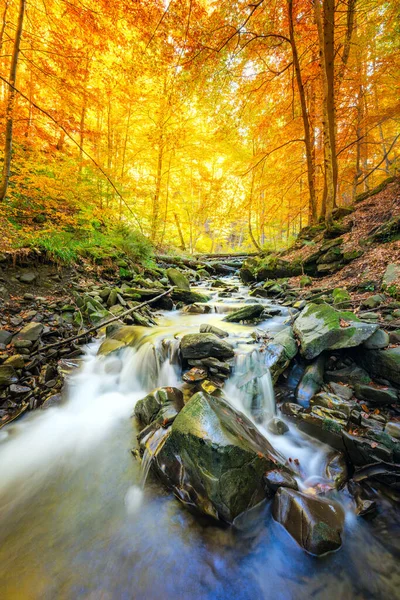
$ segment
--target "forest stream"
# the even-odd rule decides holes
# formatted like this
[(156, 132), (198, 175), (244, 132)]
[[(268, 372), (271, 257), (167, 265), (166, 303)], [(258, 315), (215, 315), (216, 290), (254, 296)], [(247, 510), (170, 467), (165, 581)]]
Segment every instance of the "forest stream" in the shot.
[[(388, 499), (380, 498), (380, 510), (372, 521), (356, 517), (353, 501), (345, 489), (332, 492), (345, 511), (344, 539), (341, 549), (318, 558), (306, 553), (271, 516), (271, 501), (265, 501), (237, 518), (229, 528), (189, 511), (145, 468), (131, 450), (137, 448), (138, 425), (133, 413), (136, 402), (158, 386), (182, 387), (178, 347), (183, 334), (198, 332), (200, 324), (220, 325), (227, 313), (249, 303), (248, 289), (232, 278), (239, 291), (220, 297), (218, 288), (206, 290), (211, 295), (209, 314), (192, 314), (178, 310), (161, 312), (157, 326), (150, 328), (137, 327), (137, 343), (115, 355), (97, 356), (99, 341), (89, 344), (81, 364), (69, 378), (63, 404), (28, 414), (0, 432), (0, 533), (1, 599), (6, 600), (57, 600), (175, 599), (252, 600), (273, 597), (283, 599), (372, 599), (395, 598), (398, 593), (399, 518)], [(288, 432), (275, 436), (267, 427), (277, 410), (270, 372), (258, 369), (264, 349), (255, 332), (273, 334), (280, 331), (289, 317), (288, 310), (280, 306), (279, 314), (255, 326), (223, 322), (235, 351), (232, 373), (224, 387), (224, 398), (237, 410), (243, 412), (284, 458), (301, 464), (301, 477), (297, 477), (299, 490), (307, 490), (324, 481), (326, 457), (331, 449), (302, 433), (287, 420)], [(257, 391), (249, 400), (242, 377), (253, 373)], [(257, 299), (269, 309), (276, 308), (272, 299)], [(279, 397), (290, 392), (290, 381)]]

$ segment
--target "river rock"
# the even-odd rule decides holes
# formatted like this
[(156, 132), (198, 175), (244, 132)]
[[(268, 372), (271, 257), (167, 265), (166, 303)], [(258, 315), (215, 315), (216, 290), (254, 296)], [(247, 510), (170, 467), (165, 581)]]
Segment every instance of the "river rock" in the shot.
[(20, 369), (24, 367), (25, 365), (25, 361), (23, 356), (19, 354), (13, 354), (15, 355), (9, 357), (4, 363), (4, 364), (12, 367), (16, 369)]
[(377, 325), (361, 322), (353, 313), (338, 311), (326, 304), (317, 305), (310, 303), (302, 312), (296, 320), (294, 326), (294, 330), (301, 342), (301, 350), (306, 359), (313, 359), (325, 350), (332, 350), (357, 346), (370, 337), (377, 330)]
[(400, 264), (392, 263), (387, 266), (382, 282), (382, 289), (385, 290), (391, 286), (395, 285), (399, 285), (400, 281)]
[(364, 342), (364, 347), (368, 349), (381, 349), (386, 348), (389, 344), (390, 340), (389, 338), (389, 334), (385, 331), (381, 329), (377, 329), (373, 335)]
[(206, 369), (201, 368), (197, 367), (193, 367), (193, 368), (186, 372), (183, 376), (183, 380), (188, 383), (195, 383), (207, 379), (208, 374)]
[(144, 398), (136, 403), (134, 413), (135, 415), (143, 425), (148, 425), (160, 417), (164, 420), (167, 419), (168, 421), (172, 420), (176, 416), (183, 406), (183, 394), (179, 389), (172, 387), (162, 387), (154, 390)]
[(175, 268), (168, 268), (166, 271), (167, 276), (171, 284), (182, 290), (190, 291), (190, 285), (188, 280), (182, 272)]
[(284, 465), (285, 461), (260, 434), (246, 416), (234, 410), (228, 402), (199, 391), (188, 401), (175, 420), (164, 444), (158, 450), (153, 459), (154, 469), (163, 482), (170, 488), (181, 502), (190, 507), (195, 507), (204, 514), (231, 524), (237, 516), (255, 505), (265, 497), (263, 476), (266, 471), (280, 468), (285, 471), (290, 471)]
[(25, 272), (20, 276), (19, 280), (24, 283), (29, 284), (33, 283), (37, 278), (37, 276), (35, 273), (31, 272)]
[(215, 335), (220, 338), (224, 338), (229, 337), (229, 333), (213, 325), (209, 324), (202, 324), (200, 327), (200, 333), (211, 333)]
[(270, 370), (273, 381), (276, 382), (278, 378), (289, 365), (292, 359), (296, 356), (298, 349), (296, 342), (294, 338), (292, 327), (286, 327), (274, 336), (272, 340), (268, 345), (265, 352), (265, 364)]
[(400, 422), (389, 422), (391, 421), (387, 422), (385, 428), (385, 432), (392, 437), (396, 439), (400, 440)]
[(400, 385), (400, 347), (377, 350), (366, 350), (358, 357), (362, 364), (373, 377), (380, 379), (386, 379), (392, 383)]
[(325, 355), (320, 355), (313, 363), (307, 366), (296, 390), (296, 400), (302, 407), (307, 408), (309, 405), (312, 397), (319, 392), (324, 382), (324, 370), (326, 359)]
[(328, 480), (333, 484), (336, 489), (340, 489), (344, 486), (348, 479), (348, 470), (346, 461), (345, 456), (342, 452), (335, 451), (328, 454), (326, 463), (325, 468), (325, 475)]
[(293, 476), (288, 473), (273, 469), (265, 473), (263, 478), (266, 486), (266, 493), (270, 496), (276, 493), (279, 488), (282, 487), (298, 490), (298, 485), (296, 480)]
[(342, 431), (342, 437), (345, 451), (348, 461), (357, 466), (367, 465), (371, 463), (383, 462), (393, 462), (393, 451), (381, 443), (377, 442), (373, 439), (368, 438), (359, 434), (355, 435), (346, 431)]
[(359, 383), (369, 383), (371, 380), (371, 378), (366, 370), (354, 364), (353, 365), (332, 371), (326, 371), (324, 377), (326, 382), (331, 383), (331, 382), (342, 383), (347, 384), (353, 386)]
[(187, 334), (182, 337), (180, 345), (181, 354), (184, 359), (198, 359), (210, 357), (221, 358), (231, 358), (234, 354), (232, 346), (211, 333), (200, 333), (198, 334)]
[(377, 405), (388, 405), (396, 403), (398, 400), (398, 395), (396, 390), (387, 388), (378, 388), (368, 385), (363, 384), (359, 384), (355, 386), (355, 396), (359, 399), (363, 401), (367, 401)]
[(212, 308), (210, 305), (205, 304), (201, 304), (193, 303), (195, 304), (191, 304), (184, 307), (183, 312), (189, 314), (207, 314), (211, 312)]
[(288, 532), (307, 552), (319, 556), (338, 549), (342, 543), (342, 535), (344, 524), (344, 512), (341, 506), (334, 502), (312, 497), (298, 491), (284, 487), (280, 487), (275, 496), (272, 511), (274, 519), (285, 527)]
[(41, 323), (31, 322), (22, 328), (13, 338), (13, 340), (29, 340), (33, 342), (38, 340), (44, 328), (44, 327)]
[(15, 368), (10, 365), (0, 365), (0, 387), (9, 385), (16, 382), (18, 379), (16, 375)]
[(346, 385), (340, 384), (341, 383), (330, 382), (330, 387), (335, 395), (346, 400), (350, 400), (353, 396), (353, 389), (350, 387)]
[(0, 328), (0, 344), (8, 345), (10, 342), (13, 336), (12, 332), (10, 332), (6, 330), (1, 330)]
[(198, 292), (190, 291), (176, 288), (171, 292), (172, 298), (175, 302), (182, 302), (185, 304), (190, 304), (208, 302), (210, 299), (210, 297), (205, 295)]
[(231, 313), (224, 318), (224, 321), (231, 322), (252, 321), (260, 318), (264, 310), (263, 306), (259, 304), (251, 304)]

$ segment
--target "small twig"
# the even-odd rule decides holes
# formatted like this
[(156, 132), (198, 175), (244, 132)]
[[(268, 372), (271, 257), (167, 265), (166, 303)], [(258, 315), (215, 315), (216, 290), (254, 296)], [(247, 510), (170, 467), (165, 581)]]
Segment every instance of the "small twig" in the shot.
[(174, 287), (172, 287), (156, 297), (131, 308), (120, 314), (106, 321), (94, 326), (79, 334), (49, 345), (43, 347), (38, 350), (30, 356), (34, 356), (50, 349), (56, 348), (74, 341), (81, 338), (85, 337), (89, 334), (116, 321), (141, 308), (158, 300), (172, 291)]

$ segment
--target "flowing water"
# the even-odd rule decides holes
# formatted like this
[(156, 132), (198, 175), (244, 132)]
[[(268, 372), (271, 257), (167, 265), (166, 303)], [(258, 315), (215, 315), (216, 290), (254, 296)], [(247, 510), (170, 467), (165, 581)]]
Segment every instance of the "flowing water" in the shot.
[[(158, 327), (150, 329), (139, 328), (135, 347), (127, 349), (118, 357), (96, 358), (98, 342), (88, 347), (81, 369), (70, 378), (65, 402), (60, 406), (33, 413), (0, 432), (0, 600), (37, 600), (222, 599), (252, 600), (268, 598), (289, 599), (373, 599), (396, 598), (399, 594), (399, 516), (388, 501), (382, 500), (378, 516), (370, 523), (354, 517), (350, 499), (342, 492), (339, 498), (347, 510), (344, 545), (338, 552), (319, 559), (307, 555), (271, 517), (269, 504), (256, 508), (233, 528), (222, 528), (191, 514), (147, 473), (150, 463), (144, 457), (144, 470), (129, 450), (136, 446), (135, 420), (130, 418), (136, 401), (158, 385), (182, 385), (177, 352), (180, 337), (186, 332), (198, 332), (201, 323), (219, 324), (225, 313), (251, 301), (242, 287), (238, 293), (222, 299), (216, 291), (212, 302), (213, 313), (190, 315), (177, 311), (161, 314)], [(306, 488), (313, 479), (322, 477), (326, 447), (298, 433), (292, 426), (285, 436), (272, 435), (267, 429), (268, 420), (276, 413), (270, 373), (264, 367), (258, 344), (250, 337), (254, 327), (223, 323), (223, 328), (229, 331), (236, 351), (234, 372), (225, 387), (225, 395), (234, 406), (248, 415), (281, 453), (300, 462), (302, 473), (301, 485)], [(260, 324), (257, 328), (273, 334), (284, 326), (289, 314), (284, 309), (282, 314)]]

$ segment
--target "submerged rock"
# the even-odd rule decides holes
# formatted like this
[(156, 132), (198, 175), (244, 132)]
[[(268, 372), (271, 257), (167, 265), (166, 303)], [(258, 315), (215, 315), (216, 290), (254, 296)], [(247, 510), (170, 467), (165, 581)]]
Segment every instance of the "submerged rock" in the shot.
[(184, 359), (197, 359), (210, 357), (221, 358), (231, 358), (234, 354), (232, 346), (211, 333), (200, 333), (198, 334), (187, 334), (182, 337), (180, 345), (181, 354)]
[(272, 509), (274, 519), (285, 527), (288, 532), (307, 552), (319, 556), (338, 549), (342, 543), (342, 535), (344, 524), (344, 512), (341, 506), (334, 502), (312, 497), (298, 491), (284, 487), (280, 487), (275, 496)]
[(265, 497), (263, 475), (268, 470), (279, 469), (290, 472), (284, 464), (285, 460), (269, 443), (243, 414), (236, 411), (226, 401), (198, 391), (188, 402), (176, 418), (164, 443), (154, 456), (153, 467), (160, 478), (173, 492), (182, 503), (218, 520), (230, 523), (240, 514), (259, 503)]
[(212, 308), (210, 305), (205, 304), (201, 304), (193, 303), (195, 304), (191, 304), (184, 307), (183, 312), (187, 313), (188, 314), (207, 314), (211, 312)]
[(297, 319), (294, 326), (294, 331), (299, 337), (301, 344), (301, 350), (306, 359), (311, 359), (319, 355), (325, 350), (330, 350), (355, 347), (369, 338), (377, 330), (377, 325), (365, 323), (361, 321), (351, 312), (347, 312), (337, 311), (327, 304), (314, 304), (310, 303), (302, 312)]
[(281, 487), (289, 488), (294, 490), (298, 490), (298, 485), (294, 477), (288, 473), (273, 469), (274, 470), (267, 471), (264, 475), (264, 480), (266, 487), (266, 491), (267, 495), (275, 494), (277, 490)]
[(224, 318), (224, 321), (231, 322), (251, 321), (260, 318), (264, 310), (263, 306), (259, 304), (251, 304), (253, 305), (248, 305), (238, 310), (231, 313)]

